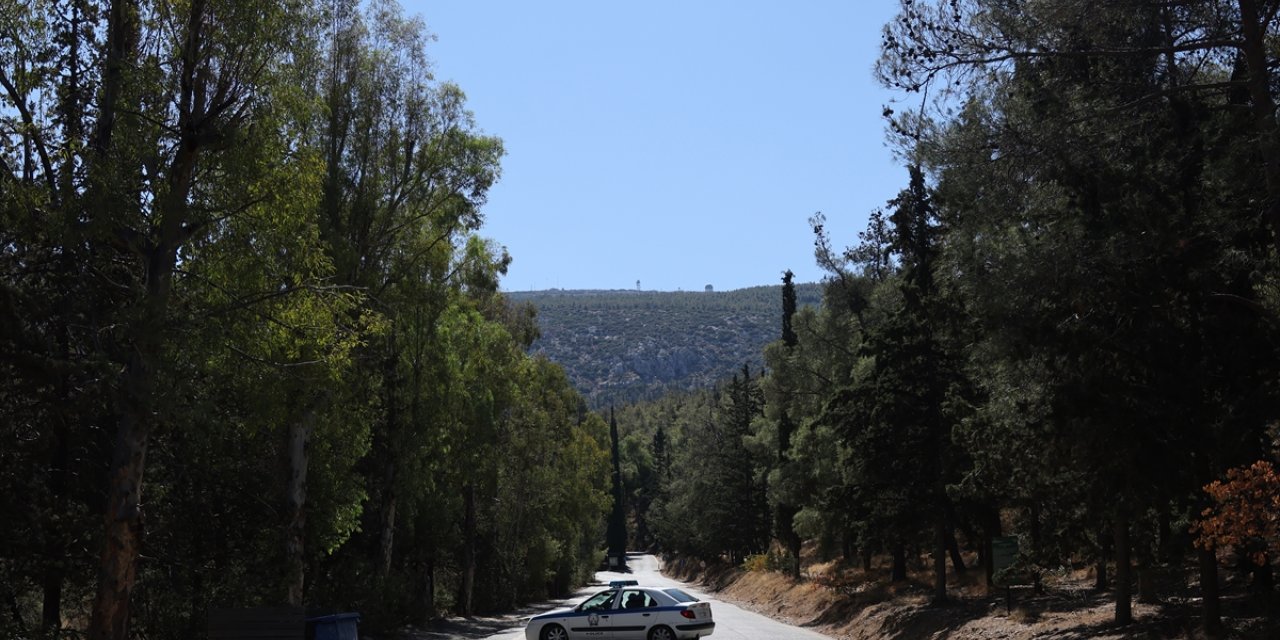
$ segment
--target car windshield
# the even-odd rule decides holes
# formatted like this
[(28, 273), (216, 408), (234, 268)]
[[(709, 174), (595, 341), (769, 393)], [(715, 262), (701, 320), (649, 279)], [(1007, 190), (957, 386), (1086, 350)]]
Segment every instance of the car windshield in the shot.
[(606, 608), (615, 595), (616, 591), (610, 590), (598, 593), (579, 605), (578, 609), (584, 611)]
[(664, 592), (672, 597), (678, 602), (694, 602), (698, 599), (679, 589), (673, 588), (668, 589), (663, 589)]

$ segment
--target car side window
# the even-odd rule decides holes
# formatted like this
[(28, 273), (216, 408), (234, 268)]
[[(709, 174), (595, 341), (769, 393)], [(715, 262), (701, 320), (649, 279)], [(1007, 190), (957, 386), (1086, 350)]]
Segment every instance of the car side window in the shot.
[(645, 608), (653, 606), (653, 601), (647, 594), (642, 591), (627, 590), (623, 592), (623, 596), (620, 602), (620, 608), (625, 609), (636, 609)]

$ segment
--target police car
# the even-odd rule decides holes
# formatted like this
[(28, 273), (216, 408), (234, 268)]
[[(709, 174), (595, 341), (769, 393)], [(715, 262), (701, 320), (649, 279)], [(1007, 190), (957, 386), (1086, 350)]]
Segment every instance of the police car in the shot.
[(680, 589), (640, 587), (631, 581), (612, 583), (609, 589), (597, 593), (572, 609), (558, 610), (532, 617), (525, 630), (525, 640), (684, 640), (712, 635), (715, 625), (709, 603), (700, 601)]

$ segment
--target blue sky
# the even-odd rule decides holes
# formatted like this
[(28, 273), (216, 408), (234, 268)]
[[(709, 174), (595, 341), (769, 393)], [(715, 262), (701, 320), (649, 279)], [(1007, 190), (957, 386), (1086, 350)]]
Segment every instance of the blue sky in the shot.
[(456, 82), (464, 91), (481, 129), (504, 140), (503, 178), (491, 191), (482, 234), (507, 247), (513, 258), (503, 289), (635, 289), (637, 279), (644, 290), (727, 290), (778, 282), (788, 267), (803, 282), (819, 280), (808, 217), (821, 210), (838, 245), (854, 244), (870, 211), (881, 206), (906, 184), (907, 174), (884, 144), (883, 106), (895, 97), (872, 79), (882, 25), (895, 14), (897, 0), (749, 1), (710, 0), (572, 1), (403, 0), (406, 13), (419, 15), (438, 39), (429, 49), (437, 79)]

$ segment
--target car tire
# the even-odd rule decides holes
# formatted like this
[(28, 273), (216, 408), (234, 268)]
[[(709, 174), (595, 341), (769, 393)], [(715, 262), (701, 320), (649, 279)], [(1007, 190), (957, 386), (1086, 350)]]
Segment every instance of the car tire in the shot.
[(567, 633), (563, 627), (557, 624), (550, 624), (543, 628), (540, 636), (541, 640), (568, 640), (568, 637)]
[(651, 629), (648, 635), (648, 640), (676, 640), (676, 636), (673, 630), (665, 626), (656, 626)]

